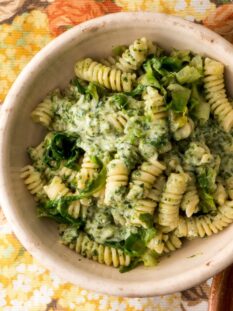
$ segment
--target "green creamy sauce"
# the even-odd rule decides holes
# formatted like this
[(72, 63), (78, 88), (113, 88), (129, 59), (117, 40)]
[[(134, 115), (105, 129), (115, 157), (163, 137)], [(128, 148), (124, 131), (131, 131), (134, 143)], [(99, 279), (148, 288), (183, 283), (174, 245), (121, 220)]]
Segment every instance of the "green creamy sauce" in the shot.
[[(140, 149), (141, 153), (146, 157), (153, 155), (157, 148), (164, 147), (169, 139), (167, 129), (168, 125), (163, 122), (152, 124), (150, 119), (144, 115), (143, 103), (127, 95), (127, 109), (119, 109), (114, 101), (114, 96), (105, 97), (102, 101), (88, 100), (82, 94), (76, 102), (69, 100), (69, 98), (63, 97), (62, 100), (53, 102), (56, 113), (51, 126), (51, 130), (58, 131), (60, 130), (80, 136), (80, 146), (86, 151), (101, 157), (103, 154), (116, 152), (118, 150), (122, 154), (127, 166), (132, 167), (135, 157), (139, 158), (135, 153), (134, 145), (138, 146), (140, 144), (148, 147)], [(125, 127), (123, 122), (127, 123)]]
[[(49, 132), (38, 146), (29, 148), (28, 153), (33, 165), (22, 175), (30, 191), (36, 196), (39, 216), (49, 217), (62, 224), (61, 238), (64, 243), (84, 256), (96, 260), (102, 261), (104, 246), (108, 247), (104, 256), (121, 256), (117, 259), (110, 259), (113, 265), (126, 265), (125, 270), (134, 268), (140, 263), (149, 266), (157, 264), (157, 257), (179, 247), (183, 238), (199, 237), (198, 222), (201, 216), (211, 222), (219, 212), (219, 207), (232, 198), (228, 188), (229, 177), (233, 177), (233, 131), (225, 132), (218, 116), (211, 111), (210, 95), (205, 84), (206, 65), (210, 61), (211, 71), (223, 69), (221, 64), (186, 51), (174, 50), (169, 54), (151, 43), (143, 49), (147, 39), (143, 38), (135, 42), (137, 51), (133, 60), (130, 50), (121, 46), (121, 53), (126, 50), (130, 67), (130, 60), (138, 69), (131, 72), (105, 68), (90, 59), (78, 61), (75, 67), (76, 76), (64, 90), (56, 90), (49, 94), (32, 114), (33, 120), (39, 122), (48, 128)], [(127, 92), (118, 92), (110, 90), (110, 85), (115, 89), (114, 83), (118, 84), (117, 89), (127, 89)], [(180, 215), (189, 224), (179, 227)], [(136, 56), (139, 52), (143, 53), (138, 61)], [(88, 75), (93, 68), (93, 77)], [(214, 231), (211, 227), (207, 234)], [(203, 226), (203, 232), (209, 228)], [(112, 81), (104, 81), (107, 77)], [(104, 75), (101, 80), (99, 75)]]
[(222, 129), (216, 121), (210, 119), (204, 126), (197, 128), (194, 134), (195, 138), (200, 141), (204, 140), (206, 144), (209, 148), (211, 152), (211, 154), (219, 156), (221, 160), (220, 169), (220, 174), (223, 178), (227, 178), (233, 176), (233, 132), (228, 133), (222, 130)]

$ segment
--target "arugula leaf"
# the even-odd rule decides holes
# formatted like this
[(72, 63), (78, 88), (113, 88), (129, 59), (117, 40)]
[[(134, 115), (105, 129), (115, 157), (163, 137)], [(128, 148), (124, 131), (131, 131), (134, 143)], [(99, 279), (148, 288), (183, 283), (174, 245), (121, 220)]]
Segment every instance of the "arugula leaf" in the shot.
[(69, 204), (70, 203), (74, 201), (89, 197), (103, 188), (105, 184), (106, 180), (107, 171), (106, 166), (103, 166), (103, 167), (95, 180), (91, 181), (84, 190), (83, 190), (77, 195), (73, 195), (62, 197), (58, 199), (52, 200), (50, 200), (47, 206), (48, 208), (53, 207), (51, 208), (56, 208), (60, 213), (61, 215), (64, 211), (64, 208), (67, 208)]
[(144, 214), (140, 214), (139, 218), (148, 228), (153, 227), (153, 224), (154, 220), (152, 215), (148, 213), (142, 213)]
[(200, 79), (202, 76), (198, 69), (197, 69), (194, 67), (188, 65), (184, 67), (181, 70), (176, 73), (176, 77), (179, 83), (181, 84), (188, 83), (192, 83)]
[(162, 62), (163, 58), (153, 57), (150, 61), (153, 68), (158, 75), (163, 77), (164, 76), (165, 76), (170, 73), (166, 70), (167, 69), (162, 68)]
[(94, 193), (99, 191), (104, 185), (106, 181), (107, 170), (105, 166), (103, 166), (99, 174), (96, 179), (91, 182), (88, 186), (77, 195), (73, 195), (62, 197), (58, 199), (47, 201), (46, 203), (40, 202), (38, 209), (38, 217), (47, 217), (52, 218), (57, 221), (63, 223), (69, 223), (74, 224), (80, 222), (80, 219), (75, 219), (68, 214), (68, 208), (70, 203), (81, 199), (90, 197)]
[(128, 99), (127, 95), (126, 95), (122, 93), (117, 93), (119, 94), (116, 94), (112, 96), (111, 97), (111, 101), (116, 105), (119, 110), (126, 109), (127, 109), (128, 103)]
[(75, 77), (72, 81), (72, 84), (76, 86), (78, 90), (79, 93), (85, 95), (85, 88), (82, 84), (81, 80), (79, 78)]
[(204, 69), (203, 66), (203, 60), (201, 56), (199, 55), (195, 55), (190, 62), (190, 65), (194, 67), (199, 71), (202, 76), (203, 76)]
[(210, 213), (214, 215), (216, 214), (217, 210), (214, 200), (213, 196), (209, 193), (203, 190), (201, 190), (199, 191), (200, 199), (200, 205), (199, 203), (202, 212), (205, 213)]
[(77, 160), (84, 152), (81, 148), (77, 147), (77, 143), (78, 137), (70, 135), (71, 134), (61, 133), (55, 133), (52, 137), (52, 138), (48, 140), (43, 157), (43, 161), (52, 169), (58, 169), (61, 163), (61, 161), (65, 161), (65, 166), (70, 168), (74, 168), (75, 169), (77, 165)]
[(120, 273), (124, 273), (132, 270), (138, 266), (143, 262), (142, 259), (138, 258), (134, 258), (128, 266), (121, 266), (119, 270)]
[(139, 84), (130, 92), (125, 93), (129, 96), (134, 97), (135, 97), (142, 94), (142, 93), (145, 89), (146, 86), (141, 84)]
[(112, 49), (113, 55), (116, 56), (121, 56), (123, 53), (127, 48), (127, 46), (123, 45), (119, 45), (121, 46), (117, 46)]
[(197, 84), (194, 83), (192, 86), (190, 101), (189, 100), (190, 106), (190, 111), (192, 116), (198, 120), (199, 120), (200, 124), (204, 124), (209, 120), (210, 112), (210, 104), (207, 102), (205, 100), (201, 95), (199, 90)]
[(215, 191), (216, 187), (216, 179), (217, 173), (216, 169), (215, 169), (210, 166), (200, 166), (198, 169), (198, 174), (197, 179), (199, 187), (203, 190), (208, 193), (212, 193)]
[(142, 256), (142, 260), (144, 264), (145, 267), (149, 267), (156, 266), (158, 263), (158, 258), (159, 256), (155, 251), (151, 250), (148, 249)]
[(90, 182), (84, 190), (82, 190), (78, 196), (81, 200), (81, 198), (85, 198), (89, 197), (103, 188), (106, 182), (107, 170), (106, 166), (103, 166), (100, 172), (97, 177), (97, 178)]
[(182, 67), (183, 61), (180, 59), (175, 57), (167, 56), (163, 56), (162, 59), (162, 64), (163, 68), (167, 69), (169, 71), (177, 71), (181, 69)]
[(140, 83), (147, 86), (152, 86), (157, 88), (160, 89), (160, 84), (156, 78), (153, 71), (151, 60), (148, 60), (143, 66), (144, 69), (146, 73), (142, 77), (140, 80)]
[(171, 52), (171, 57), (174, 57), (179, 59), (183, 61), (183, 63), (189, 63), (190, 61), (190, 51), (188, 50), (179, 50), (173, 49)]
[(169, 71), (178, 71), (183, 67), (185, 63), (189, 63), (190, 59), (190, 51), (186, 51), (178, 50), (180, 51), (174, 50), (173, 50), (170, 55), (171, 56), (165, 56), (161, 57), (162, 68), (163, 68)]
[(95, 99), (97, 101), (99, 101), (100, 97), (106, 94), (107, 92), (107, 90), (102, 86), (96, 83), (92, 82), (90, 82), (87, 87), (85, 92), (87, 101), (88, 100)]
[(97, 86), (94, 82), (90, 82), (86, 90), (86, 98), (90, 100), (92, 98), (96, 100), (97, 102), (99, 99), (99, 95), (97, 91)]
[(50, 218), (58, 222), (59, 223), (63, 223), (80, 225), (83, 223), (81, 219), (75, 219), (68, 214), (68, 202), (62, 200), (56, 201), (51, 201), (44, 203), (40, 202), (37, 208), (37, 213), (38, 217), (45, 217)]
[(178, 84), (171, 84), (168, 86), (168, 90), (172, 92), (171, 93), (172, 100), (168, 107), (169, 108), (174, 111), (176, 112), (180, 112), (185, 113), (187, 109), (187, 105), (191, 94), (191, 90)]
[(146, 251), (146, 247), (145, 243), (142, 238), (140, 234), (138, 233), (134, 233), (136, 234), (131, 234), (125, 241), (124, 249), (126, 253), (127, 253), (131, 256), (136, 256), (136, 257), (140, 256)]
[(151, 228), (149, 228), (145, 230), (143, 230), (142, 237), (143, 235), (143, 239), (147, 245), (150, 241), (152, 239), (156, 236), (157, 232), (157, 230), (153, 227)]
[(98, 158), (100, 157), (94, 156), (90, 156), (91, 161), (96, 164), (100, 167), (104, 166), (103, 165), (102, 161)]

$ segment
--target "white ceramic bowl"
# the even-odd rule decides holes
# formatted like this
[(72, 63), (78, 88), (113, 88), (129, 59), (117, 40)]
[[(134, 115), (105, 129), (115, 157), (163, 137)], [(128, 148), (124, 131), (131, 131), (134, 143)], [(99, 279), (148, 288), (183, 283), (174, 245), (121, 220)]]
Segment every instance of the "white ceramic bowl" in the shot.
[[(157, 42), (164, 48), (188, 49), (217, 59), (225, 64), (228, 86), (233, 85), (233, 47), (219, 36), (201, 26), (170, 16), (151, 13), (119, 13), (95, 19), (73, 28), (54, 40), (33, 58), (17, 79), (10, 91), (4, 104), (1, 118), (0, 141), (0, 197), (2, 207), (18, 238), (31, 254), (47, 267), (67, 280), (88, 289), (113, 295), (137, 297), (172, 293), (189, 288), (203, 281), (223, 269), (233, 261), (233, 225), (222, 232), (209, 238), (196, 240), (185, 243), (183, 247), (168, 258), (164, 258), (158, 266), (153, 268), (140, 267), (125, 274), (120, 274), (117, 269), (99, 264), (81, 257), (58, 242), (58, 236), (56, 225), (51, 221), (37, 218), (34, 201), (27, 191), (19, 176), (20, 170), (28, 161), (26, 154), (26, 148), (39, 142), (43, 134), (42, 128), (31, 121), (30, 113), (49, 91), (57, 87), (64, 87), (74, 74), (73, 69), (74, 63), (79, 59), (87, 56), (98, 57), (110, 54), (112, 47), (116, 45), (127, 44), (139, 37), (144, 36)], [(233, 96), (233, 87), (229, 90)]]

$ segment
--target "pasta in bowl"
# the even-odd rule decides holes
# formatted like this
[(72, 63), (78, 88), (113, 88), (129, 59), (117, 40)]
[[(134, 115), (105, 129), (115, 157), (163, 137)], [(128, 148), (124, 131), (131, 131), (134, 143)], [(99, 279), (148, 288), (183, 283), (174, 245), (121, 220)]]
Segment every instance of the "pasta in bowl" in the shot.
[(84, 256), (104, 264), (119, 267), (122, 272), (127, 271), (142, 263), (146, 266), (157, 265), (158, 257), (181, 247), (184, 238), (190, 239), (209, 236), (220, 231), (233, 222), (233, 175), (232, 162), (233, 136), (231, 130), (233, 123), (233, 108), (226, 94), (223, 74), (225, 65), (217, 61), (185, 50), (173, 50), (168, 54), (152, 41), (143, 37), (136, 40), (129, 46), (119, 46), (114, 48), (115, 54), (99, 61), (88, 58), (79, 60), (75, 65), (75, 77), (66, 89), (53, 91), (36, 108), (32, 113), (32, 119), (47, 128), (49, 132), (39, 145), (28, 149), (32, 164), (23, 168), (21, 175), (28, 189), (38, 201), (38, 216), (50, 217), (61, 223), (61, 241), (72, 249)]
[[(168, 293), (190, 287), (215, 273), (231, 262), (232, 249), (230, 235), (233, 226), (226, 227), (232, 222), (231, 137), (232, 117), (231, 99), (226, 92), (224, 73), (226, 69), (228, 83), (232, 81), (231, 50), (225, 41), (203, 28), (175, 18), (156, 14), (144, 14), (118, 14), (91, 21), (68, 32), (57, 39), (41, 52), (24, 71), (9, 95), (5, 107), (15, 107), (11, 114), (5, 109), (5, 135), (1, 136), (2, 156), (1, 160), (3, 188), (1, 194), (4, 209), (22, 243), (40, 260), (70, 281), (91, 289), (117, 295), (142, 296)], [(190, 36), (172, 36), (166, 29), (174, 26), (179, 33), (186, 31), (202, 43), (203, 34), (210, 38), (201, 45), (195, 45), (195, 40), (189, 40)], [(135, 34), (133, 26), (137, 20), (146, 21), (145, 27)], [(36, 205), (22, 183), (22, 179), (36, 201)], [(127, 37), (120, 38), (127, 28)], [(60, 223), (59, 227), (60, 243), (56, 223)], [(101, 47), (102, 43), (106, 44), (104, 53)], [(16, 144), (8, 144), (14, 137)], [(34, 122), (46, 128), (46, 132)], [(26, 155), (27, 147), (30, 162)], [(94, 44), (95, 53), (91, 48)]]

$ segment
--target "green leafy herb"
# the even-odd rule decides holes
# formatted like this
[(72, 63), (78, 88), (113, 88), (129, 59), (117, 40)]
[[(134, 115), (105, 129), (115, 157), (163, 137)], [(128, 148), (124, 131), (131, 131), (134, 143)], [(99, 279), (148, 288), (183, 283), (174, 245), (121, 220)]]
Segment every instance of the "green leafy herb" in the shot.
[(127, 48), (127, 46), (123, 45), (119, 45), (121, 46), (117, 46), (112, 49), (113, 55), (117, 56), (121, 56), (123, 53)]
[(147, 86), (148, 85), (152, 86), (156, 88), (160, 89), (160, 84), (156, 78), (154, 74), (152, 65), (151, 60), (148, 60), (143, 66), (145, 70), (146, 74), (142, 76), (141, 80), (140, 78), (140, 83)]
[(155, 251), (151, 250), (147, 250), (142, 256), (142, 260), (144, 264), (145, 267), (149, 267), (156, 266), (158, 263), (158, 257), (159, 257), (157, 253)]
[(203, 76), (204, 69), (203, 66), (203, 60), (201, 56), (199, 55), (195, 55), (192, 59), (190, 63), (190, 65), (194, 67), (199, 71), (202, 76)]
[(132, 256), (136, 256), (136, 257), (140, 256), (146, 251), (146, 247), (145, 243), (140, 234), (131, 234), (125, 241), (125, 246), (124, 248), (127, 253)]
[(81, 191), (79, 195), (78, 195), (80, 199), (89, 197), (103, 188), (105, 184), (106, 180), (107, 172), (107, 170), (106, 166), (103, 166), (101, 170), (96, 179), (95, 179), (89, 183), (85, 189)]
[(90, 82), (87, 87), (85, 92), (87, 100), (89, 100), (93, 99), (97, 101), (99, 101), (99, 98), (107, 93), (107, 90), (102, 86), (96, 83), (92, 82)]
[(216, 214), (217, 210), (214, 200), (213, 196), (212, 195), (208, 193), (203, 190), (201, 190), (199, 191), (200, 199), (200, 204), (201, 210), (203, 213), (207, 213)]
[(171, 84), (170, 86), (169, 84), (168, 90), (172, 92), (171, 93), (172, 100), (168, 107), (176, 112), (180, 112), (185, 113), (187, 109), (187, 105), (191, 94), (191, 90), (178, 84)]
[(123, 94), (124, 93), (120, 93), (113, 95), (111, 98), (111, 100), (116, 106), (119, 110), (126, 109), (127, 109), (128, 103), (128, 99), (127, 95)]
[(176, 73), (176, 77), (179, 83), (181, 84), (188, 83), (192, 83), (200, 79), (202, 76), (199, 70), (194, 67), (188, 65), (184, 67), (180, 70), (180, 71)]
[(77, 88), (79, 92), (80, 93), (84, 95), (85, 95), (86, 90), (85, 89), (85, 88), (82, 83), (81, 80), (76, 77), (72, 80), (72, 82)]
[(43, 156), (43, 161), (52, 169), (58, 169), (60, 165), (61, 161), (65, 161), (65, 166), (70, 168), (74, 168), (74, 170), (77, 166), (77, 160), (84, 152), (81, 148), (77, 147), (77, 137), (68, 134), (62, 133), (55, 133), (52, 137), (48, 142)]
[(134, 258), (128, 266), (121, 266), (119, 270), (120, 273), (123, 273), (128, 272), (132, 270), (138, 266), (143, 262), (141, 258)]
[(197, 178), (199, 187), (208, 193), (212, 193), (215, 191), (216, 187), (216, 179), (217, 173), (216, 169), (211, 167), (212, 166), (202, 166), (198, 168), (198, 176)]
[(197, 84), (194, 83), (192, 86), (191, 94), (189, 103), (190, 105), (190, 112), (192, 116), (199, 120), (200, 124), (204, 124), (209, 120), (210, 112), (210, 104), (207, 102), (205, 100), (201, 95), (199, 90)]
[(152, 239), (156, 236), (157, 232), (157, 230), (153, 227), (151, 228), (149, 228), (145, 230), (143, 230), (142, 237), (143, 235), (143, 239), (147, 245), (150, 241)]
[(129, 96), (135, 97), (142, 94), (142, 93), (145, 89), (146, 86), (141, 84), (138, 84), (137, 87), (130, 92), (125, 93)]
[(144, 214), (140, 214), (139, 219), (149, 228), (153, 226), (153, 220), (154, 222), (153, 217), (151, 214), (147, 213), (142, 213)]

